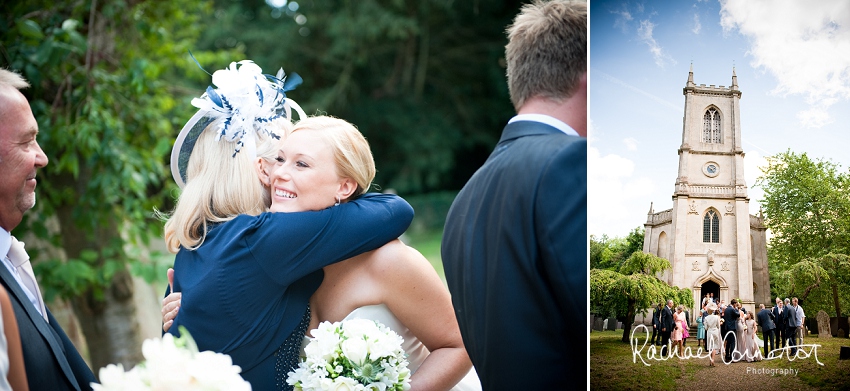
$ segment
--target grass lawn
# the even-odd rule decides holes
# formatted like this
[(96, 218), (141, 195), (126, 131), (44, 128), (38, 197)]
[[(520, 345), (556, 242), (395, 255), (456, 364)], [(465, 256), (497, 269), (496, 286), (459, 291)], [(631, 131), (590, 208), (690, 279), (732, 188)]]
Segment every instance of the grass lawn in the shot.
[[(679, 390), (703, 389), (716, 378), (712, 387), (721, 388), (725, 385), (739, 385), (747, 391), (769, 389), (775, 385), (782, 389), (812, 389), (845, 390), (850, 389), (850, 360), (838, 361), (840, 346), (850, 346), (850, 339), (807, 337), (804, 343), (808, 345), (820, 345), (816, 350), (817, 361), (812, 347), (805, 350), (813, 354), (807, 358), (799, 357), (790, 362), (787, 357), (750, 363), (734, 363), (726, 366), (715, 356), (718, 367), (708, 367), (708, 358), (694, 358), (686, 359), (672, 358), (664, 361), (647, 358), (647, 348), (642, 349), (644, 360), (651, 365), (645, 366), (639, 357), (633, 358), (631, 346), (621, 342), (622, 330), (598, 332), (594, 330), (590, 336), (590, 383), (593, 390)], [(784, 375), (779, 373), (757, 374), (756, 370), (773, 370), (797, 370), (796, 374)], [(696, 340), (689, 338), (688, 345), (696, 356)]]

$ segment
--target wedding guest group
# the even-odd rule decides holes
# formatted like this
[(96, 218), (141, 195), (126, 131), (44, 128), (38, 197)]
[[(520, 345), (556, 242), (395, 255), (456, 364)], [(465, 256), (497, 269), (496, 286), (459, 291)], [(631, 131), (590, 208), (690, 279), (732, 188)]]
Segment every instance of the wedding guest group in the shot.
[[(588, 315), (587, 238), (587, 3), (559, 0), (525, 5), (508, 30), (508, 42), (505, 53), (509, 93), (517, 115), (508, 122), (495, 149), (485, 163), (466, 184), (453, 202), (446, 220), (441, 252), (447, 282), (466, 348), (486, 390), (557, 389), (564, 387), (564, 378), (587, 379), (588, 363), (583, 352), (576, 352), (576, 338), (585, 335)], [(523, 375), (517, 375), (517, 358), (523, 362)]]
[(13, 364), (22, 364), (26, 374), (26, 379), (15, 379), (17, 389), (48, 390), (91, 390), (90, 383), (95, 381), (95, 376), (45, 304), (23, 242), (16, 239), (11, 233), (21, 222), (24, 214), (36, 204), (35, 192), (37, 171), (48, 164), (48, 158), (38, 144), (37, 137), (39, 130), (28, 101), (20, 90), (29, 87), (28, 82), (15, 72), (0, 68), (0, 229), (0, 249), (3, 265), (0, 269), (0, 283), (9, 296), (22, 348), (23, 359)]

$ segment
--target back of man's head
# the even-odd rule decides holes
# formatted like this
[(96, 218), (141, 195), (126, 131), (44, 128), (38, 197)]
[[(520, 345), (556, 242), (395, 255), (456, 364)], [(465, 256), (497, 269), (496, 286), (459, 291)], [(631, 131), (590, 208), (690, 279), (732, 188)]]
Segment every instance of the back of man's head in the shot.
[(515, 108), (519, 110), (527, 100), (533, 97), (540, 97), (560, 102), (570, 97), (576, 89), (587, 68), (587, 4), (583, 2), (556, 0), (545, 2), (537, 0), (533, 3), (525, 5), (508, 30), (509, 42), (506, 47), (507, 76), (511, 100)]

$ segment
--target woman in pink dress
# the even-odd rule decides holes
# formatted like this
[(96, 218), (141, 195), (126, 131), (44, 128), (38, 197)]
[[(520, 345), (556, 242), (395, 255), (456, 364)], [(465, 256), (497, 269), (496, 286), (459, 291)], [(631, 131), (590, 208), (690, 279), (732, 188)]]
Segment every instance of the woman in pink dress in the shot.
[(679, 305), (676, 310), (676, 312), (674, 315), (674, 329), (671, 335), (671, 339), (676, 347), (676, 351), (681, 359), (683, 344), (682, 346), (683, 334), (684, 328), (683, 327), (685, 316), (683, 312), (683, 306)]
[(748, 362), (753, 361), (761, 361), (762, 358), (761, 351), (758, 346), (756, 339), (756, 331), (757, 325), (752, 312), (747, 312), (747, 319), (745, 322), (747, 327), (746, 332), (746, 339), (748, 344), (746, 353)]

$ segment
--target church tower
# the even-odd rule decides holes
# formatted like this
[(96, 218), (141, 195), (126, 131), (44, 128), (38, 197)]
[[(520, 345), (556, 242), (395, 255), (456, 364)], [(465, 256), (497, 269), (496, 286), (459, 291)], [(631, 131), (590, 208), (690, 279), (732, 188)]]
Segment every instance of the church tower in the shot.
[(727, 303), (737, 297), (748, 310), (754, 310), (759, 303), (771, 306), (766, 248), (766, 231), (761, 214), (754, 216), (749, 214), (749, 201), (744, 174), (744, 155), (742, 144), (739, 101), (742, 96), (733, 67), (731, 87), (694, 84), (693, 64), (686, 85), (682, 90), (685, 97), (682, 138), (679, 154), (678, 175), (675, 182), (672, 209), (656, 212), (650, 207), (645, 228), (644, 251), (668, 259), (673, 267), (661, 277), (669, 284), (693, 290), (696, 306), (691, 313), (695, 314), (704, 294), (711, 292)]

